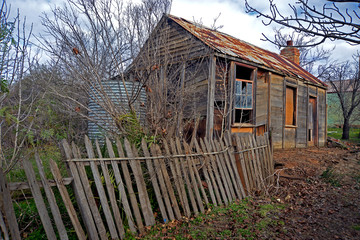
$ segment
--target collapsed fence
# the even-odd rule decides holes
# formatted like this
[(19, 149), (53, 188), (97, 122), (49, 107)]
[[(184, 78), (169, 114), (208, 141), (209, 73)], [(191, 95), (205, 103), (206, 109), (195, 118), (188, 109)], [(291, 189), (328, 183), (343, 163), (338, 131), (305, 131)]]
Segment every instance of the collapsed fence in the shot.
[[(36, 161), (47, 201), (43, 197), (31, 163), (27, 160), (22, 163), (29, 183), (23, 184), (7, 184), (4, 177), (0, 171), (0, 190), (5, 206), (11, 206), (10, 186), (30, 187), (33, 196), (48, 239), (56, 239), (56, 229), (60, 239), (69, 239), (51, 187), (56, 184), (76, 234), (79, 239), (124, 239), (128, 231), (134, 234), (143, 233), (147, 226), (151, 226), (158, 222), (166, 222), (203, 213), (212, 205), (227, 205), (237, 199), (241, 199), (255, 192), (266, 190), (273, 181), (274, 165), (272, 159), (272, 150), (267, 134), (255, 137), (251, 135), (241, 136), (227, 133), (225, 139), (215, 140), (202, 139), (198, 141), (194, 139), (189, 144), (178, 139), (163, 140), (160, 144), (148, 143), (144, 140), (136, 147), (126, 139), (112, 141), (106, 137), (105, 145), (101, 147), (97, 141), (93, 145), (89, 138), (85, 138), (86, 157), (82, 156), (80, 148), (73, 143), (63, 142), (70, 178), (63, 178), (55, 162), (50, 160), (50, 166), (55, 182), (51, 182), (45, 177), (40, 158), (36, 154)], [(5, 239), (11, 235), (13, 239), (20, 239), (20, 235), (14, 212), (5, 208), (0, 217), (0, 228)], [(65, 185), (71, 183), (75, 194), (76, 201), (72, 201)], [(51, 220), (45, 202), (49, 205), (53, 220)]]

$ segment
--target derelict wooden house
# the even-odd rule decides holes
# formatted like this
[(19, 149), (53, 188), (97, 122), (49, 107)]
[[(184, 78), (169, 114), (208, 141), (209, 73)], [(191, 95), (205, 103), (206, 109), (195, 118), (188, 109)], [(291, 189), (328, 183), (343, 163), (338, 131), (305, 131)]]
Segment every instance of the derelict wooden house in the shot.
[[(258, 134), (269, 131), (275, 148), (305, 147), (314, 145), (324, 146), (326, 138), (326, 85), (299, 66), (299, 51), (291, 43), (278, 54), (260, 48), (220, 32), (203, 27), (183, 19), (170, 15), (164, 15), (140, 52), (139, 55), (152, 59), (154, 67), (161, 70), (171, 63), (183, 63), (183, 72), (179, 75), (182, 79), (181, 84), (185, 90), (191, 87), (195, 92), (191, 105), (195, 111), (202, 119), (198, 134), (212, 137), (217, 135), (221, 130), (227, 129), (234, 133), (239, 132)], [(189, 77), (194, 68), (194, 62), (203, 70)], [(187, 117), (194, 117), (194, 112)], [(197, 59), (204, 59), (201, 61), (195, 61)]]

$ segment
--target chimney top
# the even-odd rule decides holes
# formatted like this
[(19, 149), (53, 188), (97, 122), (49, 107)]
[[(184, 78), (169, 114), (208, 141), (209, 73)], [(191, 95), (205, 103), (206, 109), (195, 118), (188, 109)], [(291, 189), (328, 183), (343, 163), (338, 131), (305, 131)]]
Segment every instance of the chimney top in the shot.
[(285, 57), (290, 60), (299, 65), (300, 60), (299, 58), (300, 54), (299, 49), (293, 46), (293, 41), (289, 40), (288, 42), (287, 40), (287, 46), (281, 50), (280, 55), (281, 55)]

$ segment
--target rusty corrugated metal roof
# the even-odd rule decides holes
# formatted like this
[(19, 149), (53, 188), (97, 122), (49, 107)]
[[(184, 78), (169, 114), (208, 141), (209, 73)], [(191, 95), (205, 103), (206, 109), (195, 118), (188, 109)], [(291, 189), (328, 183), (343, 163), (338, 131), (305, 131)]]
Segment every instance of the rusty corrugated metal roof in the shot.
[(221, 53), (255, 63), (282, 73), (286, 75), (300, 78), (325, 86), (327, 85), (302, 68), (297, 64), (280, 55), (253, 45), (235, 38), (229, 35), (197, 25), (187, 20), (170, 15), (167, 16), (174, 21), (201, 41), (213, 49)]

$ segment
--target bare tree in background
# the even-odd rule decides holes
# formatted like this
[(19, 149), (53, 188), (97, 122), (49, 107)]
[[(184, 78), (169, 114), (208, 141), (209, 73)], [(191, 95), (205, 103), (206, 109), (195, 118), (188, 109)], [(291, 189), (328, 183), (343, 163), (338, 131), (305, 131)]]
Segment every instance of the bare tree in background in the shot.
[(340, 104), (343, 120), (343, 130), (342, 139), (349, 139), (349, 136), (351, 120), (358, 111), (360, 104), (360, 85), (359, 62), (359, 53), (354, 55), (354, 58), (353, 62), (347, 62), (340, 64), (336, 65), (331, 69), (329, 70), (326, 78), (328, 82), (327, 82), (334, 91), (338, 97)]
[(0, 103), (0, 166), (5, 173), (9, 172), (16, 164), (19, 161), (21, 153), (28, 137), (33, 122), (32, 120), (36, 114), (34, 111), (33, 103), (38, 96), (35, 92), (31, 92), (31, 88), (27, 89), (31, 93), (25, 96), (23, 94), (24, 87), (22, 85), (22, 80), (29, 69), (32, 63), (35, 59), (30, 54), (29, 40), (32, 32), (32, 27), (27, 32), (25, 19), (21, 20), (19, 10), (14, 18), (10, 17), (10, 8), (4, 0), (0, 10), (0, 76), (1, 80)]
[(280, 28), (278, 29), (274, 29), (274, 36), (273, 40), (266, 36), (266, 40), (274, 44), (280, 49), (287, 44), (287, 41), (292, 41), (294, 45), (298, 47), (300, 52), (300, 66), (321, 80), (326, 74), (327, 70), (333, 67), (335, 61), (331, 61), (330, 59), (332, 51), (336, 48), (326, 49), (322, 46), (308, 46), (314, 44), (317, 40), (317, 38), (310, 38), (305, 35), (307, 34), (297, 33), (295, 30), (290, 33), (284, 33), (284, 28)]
[[(307, 46), (314, 46), (322, 43), (327, 39), (332, 40), (342, 40), (352, 44), (360, 44), (360, 13), (359, 0), (347, 1), (328, 0), (329, 4), (324, 4), (322, 8), (317, 8), (307, 0), (298, 0), (293, 4), (289, 4), (292, 13), (288, 15), (280, 12), (277, 6), (273, 0), (269, 0), (269, 13), (265, 12), (253, 7), (249, 0), (245, 0), (245, 5), (248, 13), (252, 13), (263, 19), (263, 24), (267, 26), (273, 23), (278, 24), (285, 27), (290, 28), (307, 35), (311, 37), (319, 37), (319, 40), (315, 42), (309, 42)], [(348, 8), (343, 4), (352, 4), (352, 8)]]
[[(64, 79), (74, 86), (74, 92), (61, 92), (54, 89), (54, 93), (64, 99), (70, 110), (76, 107), (82, 109), (78, 112), (90, 120), (88, 112), (92, 111), (82, 99), (89, 97), (90, 101), (94, 101), (98, 105), (109, 115), (116, 128), (115, 132), (125, 134), (132, 129), (127, 128), (131, 122), (136, 111), (134, 105), (139, 94), (148, 81), (152, 71), (157, 69), (146, 68), (151, 72), (144, 71), (133, 77), (124, 75), (126, 69), (137, 55), (141, 47), (163, 14), (169, 12), (171, 4), (170, 0), (157, 0), (143, 1), (137, 4), (128, 1), (114, 0), (87, 1), (83, 0), (68, 0), (63, 6), (54, 8), (51, 15), (42, 16), (42, 22), (46, 29), (46, 33), (42, 34), (43, 48), (50, 53), (53, 60), (58, 61), (57, 67), (61, 69)], [(123, 98), (117, 100), (111, 97), (112, 91), (105, 83), (110, 80), (116, 81), (122, 91)], [(130, 79), (135, 86), (130, 89), (126, 83)]]

